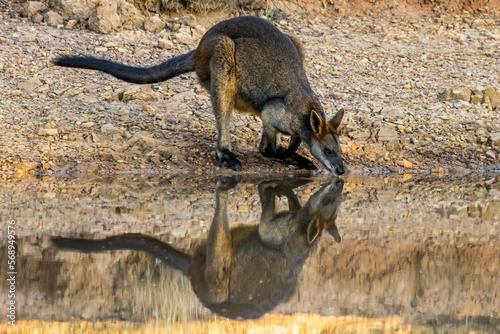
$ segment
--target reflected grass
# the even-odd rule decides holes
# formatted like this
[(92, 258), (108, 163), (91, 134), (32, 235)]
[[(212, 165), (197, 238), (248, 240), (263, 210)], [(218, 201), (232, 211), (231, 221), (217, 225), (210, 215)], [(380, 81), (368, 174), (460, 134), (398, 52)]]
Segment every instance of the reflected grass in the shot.
[[(309, 334), (348, 333), (352, 334), (371, 333), (397, 333), (404, 334), (408, 333), (423, 334), (466, 333), (483, 334), (497, 332), (498, 326), (495, 321), (483, 325), (470, 323), (467, 319), (424, 325), (407, 325), (402, 317), (396, 316), (381, 318), (371, 318), (351, 316), (343, 316), (337, 317), (306, 314), (283, 315), (277, 314), (269, 314), (258, 320), (237, 321), (214, 316), (209, 320), (192, 321), (187, 323), (173, 322), (169, 320), (151, 320), (145, 323), (137, 323), (122, 321), (86, 322), (87, 321), (67, 322), (44, 321), (34, 320), (17, 321), (15, 326), (0, 323), (0, 332), (5, 334), (32, 333), (42, 334), (49, 333), (57, 334), (74, 333), (118, 333), (122, 334), (155, 333), (164, 333), (187, 334), (193, 333), (214, 334), (260, 334), (277, 333)], [(476, 318), (473, 322), (480, 320)]]
[(124, 334), (147, 333), (177, 333), (181, 334), (188, 333), (253, 334), (282, 333), (305, 334), (336, 333), (430, 333), (433, 328), (423, 329), (416, 329), (404, 323), (402, 318), (397, 316), (384, 318), (369, 318), (348, 316), (342, 317), (335, 317), (304, 314), (286, 315), (270, 314), (258, 320), (237, 321), (221, 318), (213, 318), (212, 320), (194, 321), (187, 323), (174, 323), (169, 320), (156, 321), (152, 320), (146, 323), (114, 322), (110, 321), (93, 323), (84, 321), (78, 322), (55, 322), (31, 320), (17, 322), (16, 328), (5, 324), (0, 325), (0, 333), (37, 333), (41, 334), (50, 333), (120, 333)]

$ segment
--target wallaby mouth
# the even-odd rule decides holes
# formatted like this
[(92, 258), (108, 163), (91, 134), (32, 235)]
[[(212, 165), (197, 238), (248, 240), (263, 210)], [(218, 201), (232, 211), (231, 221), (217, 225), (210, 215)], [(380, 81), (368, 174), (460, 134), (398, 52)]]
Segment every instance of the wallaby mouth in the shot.
[(340, 176), (344, 174), (345, 172), (345, 170), (342, 164), (338, 165), (335, 165), (331, 164), (329, 166), (325, 166), (330, 173), (336, 176)]

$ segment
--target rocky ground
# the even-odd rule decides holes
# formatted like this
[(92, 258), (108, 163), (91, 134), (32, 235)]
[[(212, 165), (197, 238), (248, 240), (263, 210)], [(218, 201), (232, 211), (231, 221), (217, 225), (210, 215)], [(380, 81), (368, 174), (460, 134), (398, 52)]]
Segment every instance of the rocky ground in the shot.
[[(216, 132), (208, 94), (198, 85), (195, 74), (182, 75), (167, 82), (153, 85), (131, 85), (97, 72), (54, 67), (50, 62), (59, 54), (88, 54), (139, 66), (152, 65), (193, 49), (207, 28), (228, 16), (222, 14), (165, 20), (156, 28), (139, 29), (132, 26), (106, 34), (93, 33), (77, 22), (42, 16), (21, 17), (12, 7), (3, 6), (0, 12), (0, 97), (2, 108), (0, 115), (0, 163), (4, 173), (54, 174), (73, 171), (86, 173), (126, 171), (141, 172), (205, 172), (218, 170), (214, 157)], [(413, 17), (346, 17), (326, 15), (309, 16), (310, 24), (302, 17), (290, 15), (274, 22), (281, 30), (297, 36), (305, 46), (307, 72), (312, 86), (321, 100), (328, 115), (333, 115), (340, 107), (346, 110), (341, 139), (345, 162), (351, 171), (395, 170), (414, 171), (426, 170), (439, 172), (496, 169), (500, 167), (500, 12), (483, 10), (474, 14), (464, 11), (459, 14), (430, 14)], [(259, 118), (235, 114), (231, 122), (233, 149), (242, 160), (244, 172), (289, 171), (295, 168), (262, 157), (257, 150), (262, 127)], [(302, 147), (299, 152), (309, 155)]]

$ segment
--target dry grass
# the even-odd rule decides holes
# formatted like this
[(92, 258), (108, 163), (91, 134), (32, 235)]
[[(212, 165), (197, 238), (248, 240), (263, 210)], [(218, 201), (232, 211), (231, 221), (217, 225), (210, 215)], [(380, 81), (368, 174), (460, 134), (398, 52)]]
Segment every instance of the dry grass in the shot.
[(368, 318), (348, 316), (342, 317), (325, 317), (317, 315), (301, 314), (293, 315), (267, 315), (258, 320), (237, 321), (220, 318), (209, 321), (196, 321), (188, 323), (167, 324), (163, 322), (151, 321), (147, 323), (107, 322), (92, 323), (88, 322), (53, 322), (33, 320), (19, 321), (14, 328), (6, 324), (0, 325), (0, 332), (8, 334), (15, 333), (35, 333), (39, 334), (50, 333), (58, 334), (75, 333), (120, 333), (124, 334), (143, 333), (174, 333), (183, 334), (192, 333), (223, 334), (255, 334), (282, 333), (305, 334), (336, 333), (424, 333), (428, 331), (412, 330), (411, 326), (403, 324), (403, 319), (397, 316), (393, 317), (373, 319)]

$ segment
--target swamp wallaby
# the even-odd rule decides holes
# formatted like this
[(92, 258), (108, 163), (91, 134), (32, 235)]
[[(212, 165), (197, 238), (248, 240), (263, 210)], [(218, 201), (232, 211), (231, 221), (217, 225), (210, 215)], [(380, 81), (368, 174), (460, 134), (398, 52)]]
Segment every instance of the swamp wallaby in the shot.
[[(83, 252), (98, 252), (112, 250), (133, 250), (146, 252), (189, 277), (194, 291), (202, 303), (215, 313), (230, 318), (257, 318), (270, 311), (289, 297), (305, 262), (320, 238), (322, 232), (325, 228), (338, 243), (342, 241), (335, 222), (341, 199), (343, 181), (339, 179), (333, 180), (312, 195), (303, 207), (294, 192), (290, 181), (275, 181), (262, 183), (258, 187), (262, 208), (261, 222), (257, 225), (229, 228), (227, 210), (229, 190), (237, 184), (232, 177), (229, 182), (219, 181), (216, 190), (216, 209), (207, 240), (196, 249), (193, 255), (186, 254), (157, 239), (141, 234), (128, 234), (115, 236), (100, 240), (53, 238), (54, 246), (64, 249)], [(288, 210), (277, 212), (275, 203), (278, 197), (285, 197), (288, 203)], [(296, 186), (309, 182), (295, 179)]]
[[(230, 133), (230, 118), (233, 108), (240, 112), (261, 116), (263, 124), (263, 133), (259, 148), (261, 153), (267, 157), (287, 160), (303, 168), (316, 169), (313, 163), (295, 153), (302, 140), (306, 144), (312, 155), (322, 163), (328, 171), (336, 175), (344, 174), (344, 170), (338, 135), (338, 129), (343, 117), (342, 109), (328, 122), (319, 100), (311, 88), (304, 70), (302, 48), (298, 40), (282, 33), (271, 23), (263, 19), (250, 16), (244, 16), (220, 22), (207, 31), (196, 49), (183, 55), (178, 56), (156, 66), (145, 68), (132, 67), (106, 60), (89, 57), (62, 56), (54, 61), (55, 65), (97, 70), (107, 73), (127, 82), (144, 84), (161, 82), (187, 72), (196, 71), (200, 83), (210, 94), (218, 135), (216, 153), (221, 165), (237, 171), (241, 170), (241, 162), (231, 150)], [(278, 133), (290, 136), (291, 140), (287, 149), (281, 147), (278, 142)]]

